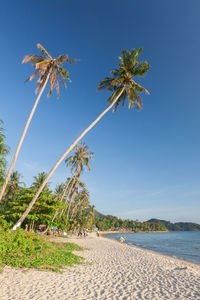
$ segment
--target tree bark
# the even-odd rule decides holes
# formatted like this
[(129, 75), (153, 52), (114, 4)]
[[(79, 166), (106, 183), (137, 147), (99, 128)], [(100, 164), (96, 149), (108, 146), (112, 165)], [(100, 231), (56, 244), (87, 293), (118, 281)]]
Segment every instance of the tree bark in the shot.
[(41, 96), (45, 88), (49, 78), (50, 74), (51, 73), (49, 73), (43, 86), (37, 98), (30, 114), (28, 119), (21, 137), (19, 142), (15, 153), (10, 167), (0, 193), (0, 203), (2, 199), (2, 198), (8, 182), (14, 166), (16, 161), (22, 144), (27, 131), (30, 123)]
[(25, 219), (29, 213), (32, 207), (36, 201), (43, 189), (46, 184), (52, 175), (63, 160), (72, 150), (81, 139), (85, 136), (87, 132), (89, 132), (104, 115), (113, 107), (124, 91), (125, 89), (125, 87), (123, 87), (121, 91), (117, 97), (115, 99), (112, 104), (111, 104), (94, 120), (81, 134), (72, 144), (63, 154), (58, 160), (51, 170), (50, 171), (42, 184), (32, 200), (24, 213), (21, 217), (13, 227), (11, 231), (15, 231), (18, 227), (20, 227), (22, 223)]

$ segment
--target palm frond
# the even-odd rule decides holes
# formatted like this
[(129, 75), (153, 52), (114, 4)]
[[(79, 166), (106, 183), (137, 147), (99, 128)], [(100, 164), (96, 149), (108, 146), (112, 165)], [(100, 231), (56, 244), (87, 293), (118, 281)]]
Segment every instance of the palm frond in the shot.
[(58, 72), (60, 76), (66, 80), (69, 80), (70, 81), (68, 73), (68, 71), (63, 68), (59, 66), (58, 67)]
[(45, 82), (49, 73), (51, 66), (48, 66), (45, 71), (46, 72), (43, 72), (37, 81), (38, 83), (38, 85), (35, 91), (36, 95), (37, 93), (40, 89), (41, 89)]
[(62, 65), (67, 62), (71, 64), (74, 63), (75, 63), (79, 60), (77, 59), (69, 59), (68, 54), (64, 54), (59, 56), (56, 58), (56, 63), (60, 65)]
[(53, 58), (51, 56), (43, 46), (39, 43), (38, 42), (37, 46), (44, 55), (48, 57), (52, 60)]
[(129, 108), (135, 107), (140, 110), (142, 107), (142, 100), (138, 93), (144, 92), (149, 94), (148, 90), (143, 87), (135, 82), (134, 77), (137, 76), (142, 76), (148, 71), (150, 66), (146, 61), (139, 63), (139, 56), (143, 49), (141, 48), (137, 50), (133, 48), (131, 51), (125, 50), (122, 51), (122, 55), (118, 57), (120, 61), (118, 69), (114, 69), (110, 72), (113, 77), (107, 77), (102, 81), (98, 85), (98, 91), (105, 89), (113, 91), (113, 93), (106, 102), (113, 103), (116, 98), (124, 87), (126, 87), (124, 91), (117, 101), (114, 106), (113, 111), (116, 111), (121, 101), (122, 105), (124, 107), (126, 97), (127, 95), (129, 102)]
[(25, 80), (25, 83), (27, 83), (27, 82), (32, 80), (35, 76), (39, 74), (39, 70), (36, 70), (30, 77)]
[(118, 87), (111, 96), (107, 101), (107, 102), (112, 103), (115, 99), (120, 93), (123, 87)]
[(60, 94), (59, 89), (59, 84), (57, 71), (56, 73), (55, 71), (56, 83), (57, 96), (59, 99)]
[(68, 59), (68, 54), (62, 54), (64, 55), (59, 55), (56, 59), (56, 63), (59, 64), (64, 64)]
[(33, 65), (34, 65), (39, 62), (43, 61), (45, 58), (41, 56), (37, 55), (35, 55), (29, 54), (31, 55), (26, 55), (22, 61), (22, 63), (29, 63), (29, 62)]
[(140, 63), (140, 65), (136, 68), (134, 72), (134, 76), (141, 76), (145, 75), (148, 71), (150, 67), (150, 66), (147, 61), (143, 61), (145, 62)]
[(143, 92), (143, 91), (147, 94), (149, 95), (150, 94), (148, 90), (135, 82), (134, 84), (135, 86), (136, 91), (139, 92)]
[(55, 85), (55, 79), (56, 81), (55, 74), (53, 71), (50, 76), (50, 89), (48, 94), (47, 97), (50, 97), (52, 93), (53, 89)]

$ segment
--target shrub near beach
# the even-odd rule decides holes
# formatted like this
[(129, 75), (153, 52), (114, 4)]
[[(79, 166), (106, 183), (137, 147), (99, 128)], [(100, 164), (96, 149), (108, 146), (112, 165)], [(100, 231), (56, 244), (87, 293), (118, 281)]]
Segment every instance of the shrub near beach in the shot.
[(66, 266), (71, 266), (75, 264), (81, 263), (82, 258), (72, 253), (72, 251), (77, 250), (83, 250), (80, 247), (72, 243), (58, 243), (50, 242), (34, 233), (27, 232), (22, 230), (18, 230), (13, 233), (11, 233), (0, 228), (0, 267), (7, 265), (14, 267), (36, 268), (41, 269), (48, 269), (54, 271), (60, 271)]

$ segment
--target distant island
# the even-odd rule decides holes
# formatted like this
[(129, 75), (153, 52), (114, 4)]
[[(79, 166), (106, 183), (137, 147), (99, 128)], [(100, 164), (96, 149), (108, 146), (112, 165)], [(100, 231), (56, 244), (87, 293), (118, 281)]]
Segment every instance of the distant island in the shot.
[(162, 220), (153, 218), (147, 221), (147, 222), (151, 223), (158, 222), (163, 224), (167, 229), (167, 230), (172, 231), (200, 231), (200, 224), (189, 222), (181, 222), (171, 223), (170, 221)]
[(141, 222), (137, 220), (132, 220), (119, 218), (115, 216), (102, 214), (97, 211), (95, 211), (95, 225), (99, 230), (104, 231), (115, 231), (138, 232), (152, 232), (181, 231), (200, 231), (200, 225), (195, 223), (189, 222), (182, 222), (172, 223), (169, 221), (153, 218), (145, 222)]

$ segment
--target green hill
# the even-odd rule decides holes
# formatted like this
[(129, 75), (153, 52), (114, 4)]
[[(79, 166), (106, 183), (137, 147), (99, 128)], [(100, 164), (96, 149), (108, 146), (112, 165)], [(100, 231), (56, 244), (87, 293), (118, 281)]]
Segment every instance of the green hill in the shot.
[(169, 231), (200, 231), (200, 225), (195, 223), (189, 222), (181, 222), (173, 223), (169, 221), (163, 220), (161, 220), (153, 218), (153, 219), (148, 220), (147, 222), (151, 223), (154, 222), (159, 222), (163, 224)]

